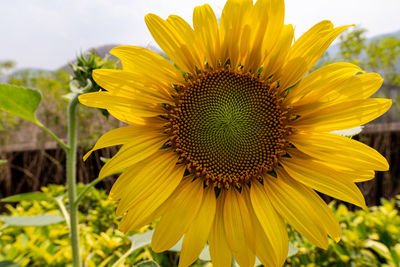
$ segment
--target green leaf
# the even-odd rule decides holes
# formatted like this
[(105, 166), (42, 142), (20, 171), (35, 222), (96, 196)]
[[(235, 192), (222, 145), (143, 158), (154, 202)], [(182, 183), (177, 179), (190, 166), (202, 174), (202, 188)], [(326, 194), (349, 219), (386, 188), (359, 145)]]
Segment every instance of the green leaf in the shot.
[(354, 128), (343, 130), (334, 131), (330, 132), (332, 133), (348, 137), (352, 137), (359, 134), (363, 130), (363, 126), (359, 126)]
[(151, 241), (154, 230), (150, 230), (143, 233), (131, 236), (128, 236), (131, 242), (131, 249), (132, 251), (147, 245), (151, 245)]
[(43, 226), (47, 225), (54, 224), (64, 221), (64, 218), (56, 215), (46, 214), (41, 214), (43, 215), (29, 216), (0, 216), (0, 219), (4, 220), (4, 223), (11, 226)]
[(148, 261), (144, 261), (134, 266), (139, 267), (159, 267), (159, 266), (155, 261), (149, 260)]
[(101, 157), (100, 156), (100, 160), (104, 163), (106, 163), (112, 158)]
[[(209, 247), (210, 246), (206, 245), (205, 246), (201, 252), (199, 256), (199, 259), (205, 261), (211, 261), (211, 258), (209, 252)], [(173, 251), (180, 252), (181, 250), (183, 239), (181, 238), (174, 246), (169, 249), (171, 251)]]
[(36, 200), (38, 201), (43, 200), (47, 200), (52, 199), (42, 192), (28, 192), (30, 193), (26, 193), (18, 194), (1, 199), (2, 202), (19, 202), (25, 200)]
[(174, 246), (169, 249), (171, 251), (173, 251), (180, 252), (181, 250), (183, 239), (181, 238)]
[(34, 114), (41, 100), (41, 94), (37, 91), (32, 89), (14, 86), (6, 84), (0, 84), (0, 109), (14, 115), (18, 116), (22, 118), (33, 122), (38, 124), (38, 122)]
[(8, 162), (6, 161), (8, 160), (1, 160), (0, 158), (0, 165), (2, 165)]
[[(120, 265), (129, 255), (137, 249), (150, 244), (151, 240), (154, 230), (151, 230), (146, 232), (139, 234), (131, 236), (128, 236), (131, 242), (131, 246), (129, 250), (120, 257), (112, 266), (112, 267), (116, 267)], [(151, 263), (144, 262), (135, 266), (143, 266), (141, 267), (150, 266), (159, 266), (157, 265), (140, 265), (143, 264), (149, 264)]]
[(287, 257), (290, 257), (296, 254), (297, 254), (298, 250), (298, 248), (294, 246), (290, 241), (289, 243), (289, 248)]
[(22, 266), (18, 263), (13, 262), (8, 260), (3, 260), (5, 261), (0, 261), (0, 267), (20, 267)]
[(389, 250), (387, 246), (384, 244), (380, 242), (373, 240), (367, 240), (365, 244), (366, 246), (372, 249), (376, 252), (381, 256), (389, 260), (390, 258)]
[(205, 261), (211, 261), (211, 257), (209, 251), (209, 247), (207, 244), (203, 249), (199, 256), (199, 259)]

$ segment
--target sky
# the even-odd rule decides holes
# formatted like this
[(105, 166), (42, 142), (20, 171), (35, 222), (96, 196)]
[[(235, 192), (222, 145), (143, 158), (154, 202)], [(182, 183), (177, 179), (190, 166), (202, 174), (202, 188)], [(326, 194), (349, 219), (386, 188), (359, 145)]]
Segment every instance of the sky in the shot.
[[(144, 16), (149, 13), (157, 14), (165, 19), (171, 14), (179, 15), (191, 24), (194, 7), (206, 3), (210, 4), (218, 18), (224, 6), (224, 0), (108, 0), (0, 0), (0, 60), (14, 60), (17, 64), (17, 68), (33, 67), (51, 70), (56, 69), (64, 65), (81, 51), (108, 44), (117, 44), (147, 46), (157, 46), (147, 29), (144, 20)], [(330, 20), (336, 25), (356, 24), (368, 30), (367, 37), (388, 33), (400, 30), (400, 0), (285, 0), (286, 9), (285, 22), (295, 25), (295, 34), (297, 38), (309, 28), (319, 21), (326, 19)]]

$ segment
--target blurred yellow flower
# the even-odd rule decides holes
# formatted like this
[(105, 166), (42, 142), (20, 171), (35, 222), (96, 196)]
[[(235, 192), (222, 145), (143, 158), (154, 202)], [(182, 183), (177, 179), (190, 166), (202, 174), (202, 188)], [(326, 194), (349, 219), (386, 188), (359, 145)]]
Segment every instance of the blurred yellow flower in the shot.
[(124, 215), (119, 227), (125, 232), (139, 228), (160, 217), (152, 239), (152, 247), (155, 252), (166, 251), (184, 236), (179, 266), (188, 266), (196, 260), (208, 240), (213, 266), (230, 266), (232, 255), (240, 266), (254, 266), (256, 255), (265, 266), (282, 266), (288, 251), (288, 240), (285, 221), (292, 225), (297, 231), (321, 248), (328, 248), (328, 235), (338, 242), (341, 234), (337, 219), (314, 190), (365, 208), (364, 198), (355, 183), (374, 178), (374, 170), (388, 170), (388, 163), (379, 153), (364, 144), (329, 132), (360, 126), (376, 118), (388, 110), (391, 105), (391, 100), (368, 98), (381, 87), (382, 79), (378, 74), (365, 72), (355, 65), (348, 63), (337, 63), (325, 66), (305, 76), (332, 42), (347, 26), (334, 28), (330, 21), (321, 21), (294, 42), (294, 26), (284, 24), (284, 0), (258, 0), (255, 4), (250, 0), (227, 0), (219, 24), (212, 9), (207, 5), (196, 7), (193, 14), (193, 28), (180, 17), (173, 15), (164, 20), (153, 14), (147, 15), (145, 19), (151, 34), (172, 62), (149, 50), (133, 46), (119, 46), (110, 51), (122, 61), (123, 70), (95, 70), (94, 81), (107, 90), (80, 95), (80, 102), (88, 106), (107, 109), (114, 117), (130, 125), (113, 130), (102, 136), (85, 158), (95, 149), (122, 144), (120, 151), (104, 165), (99, 176), (103, 178), (124, 169), (110, 192), (110, 198), (119, 200), (117, 215)]

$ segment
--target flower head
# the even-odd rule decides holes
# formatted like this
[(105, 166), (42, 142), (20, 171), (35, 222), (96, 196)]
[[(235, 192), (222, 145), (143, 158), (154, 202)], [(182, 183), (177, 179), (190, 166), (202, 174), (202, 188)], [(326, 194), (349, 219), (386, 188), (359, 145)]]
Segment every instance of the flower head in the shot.
[(359, 142), (329, 132), (361, 126), (389, 110), (391, 100), (368, 98), (380, 88), (382, 80), (378, 74), (365, 72), (355, 65), (348, 63), (332, 63), (305, 76), (331, 43), (347, 26), (334, 28), (331, 22), (323, 20), (293, 42), (293, 26), (284, 24), (284, 2), (280, 0), (258, 0), (255, 4), (250, 0), (227, 0), (219, 24), (211, 8), (207, 5), (195, 7), (193, 17), (193, 28), (179, 16), (169, 16), (166, 21), (153, 14), (146, 15), (146, 23), (154, 38), (173, 63), (153, 52), (140, 47), (120, 46), (110, 52), (121, 59), (123, 70), (98, 70), (94, 72), (94, 81), (107, 90), (82, 95), (79, 100), (85, 105), (107, 109), (113, 116), (130, 125), (113, 130), (102, 136), (86, 157), (95, 149), (122, 144), (120, 151), (101, 169), (100, 178), (124, 170), (109, 193), (112, 199), (119, 200), (117, 215), (124, 215), (119, 227), (124, 232), (139, 228), (160, 217), (152, 239), (152, 249), (157, 252), (167, 250), (184, 236), (179, 266), (187, 266), (196, 260), (207, 241), (214, 266), (230, 266), (232, 255), (241, 266), (253, 266), (256, 255), (265, 266), (281, 266), (285, 260), (289, 248), (285, 221), (319, 247), (327, 248), (329, 236), (338, 242), (340, 238), (340, 228), (335, 217), (316, 191), (365, 208), (364, 198), (355, 183), (374, 178), (374, 170), (388, 170), (388, 163), (378, 152)]

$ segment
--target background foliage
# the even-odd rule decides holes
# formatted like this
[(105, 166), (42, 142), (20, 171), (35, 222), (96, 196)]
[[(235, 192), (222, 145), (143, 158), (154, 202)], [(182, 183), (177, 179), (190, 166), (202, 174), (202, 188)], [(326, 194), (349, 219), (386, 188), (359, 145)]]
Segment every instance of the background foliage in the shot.
[[(37, 70), (27, 69), (15, 72), (9, 75), (7, 79), (8, 84), (36, 89), (42, 94), (42, 101), (39, 109), (37, 115), (40, 121), (54, 132), (58, 136), (62, 138), (66, 138), (66, 115), (65, 111), (68, 103), (68, 94), (70, 91), (70, 84), (76, 84), (71, 80), (70, 67), (65, 67), (54, 71)], [(0, 111), (0, 146), (13, 145), (23, 143), (29, 143), (35, 145), (40, 145), (47, 141), (53, 140), (29, 122), (24, 120)], [(79, 143), (83, 146), (89, 146), (103, 133), (111, 129), (119, 126), (119, 122), (112, 117), (108, 118), (104, 116), (96, 110), (82, 106), (79, 115)], [(86, 56), (92, 68), (103, 68), (114, 69), (119, 68), (119, 62), (108, 58), (101, 58), (93, 51), (90, 56)], [(79, 57), (80, 60), (85, 60), (84, 57)], [(96, 85), (92, 79), (90, 83)], [(0, 61), (0, 72), (2, 70)], [(84, 86), (82, 83), (77, 86)], [(97, 87), (98, 91), (101, 88)], [(81, 72), (87, 71), (86, 69)]]
[[(115, 216), (116, 202), (107, 199), (107, 195), (103, 189), (91, 189), (84, 197), (79, 208), (79, 216), (81, 236), (81, 245), (86, 266), (91, 267), (111, 266), (131, 247), (131, 242), (128, 236), (117, 230), (117, 223), (121, 219)], [(6, 260), (17, 262), (22, 266), (67, 266), (71, 261), (71, 249), (69, 245), (68, 226), (64, 221), (59, 223), (39, 227), (31, 226), (8, 226), (0, 219), (1, 236), (0, 241), (0, 262)], [(15, 205), (7, 204), (8, 215), (17, 216), (37, 215), (42, 213), (63, 216), (56, 201), (50, 199), (66, 195), (65, 187), (61, 185), (50, 185), (46, 187), (42, 187), (42, 191), (48, 198), (28, 196), (33, 200), (22, 200)], [(146, 247), (133, 251), (119, 266), (131, 266), (146, 260), (154, 260), (162, 266), (175, 266), (178, 261), (178, 255), (173, 252), (158, 254), (153, 253), (148, 245)], [(143, 228), (138, 231), (128, 233), (130, 236), (149, 229)], [(194, 266), (203, 266), (207, 265), (199, 260)], [(84, 188), (81, 183), (78, 187), (78, 192)], [(64, 205), (68, 204), (63, 199)]]
[[(300, 235), (289, 228), (290, 239), (299, 250), (297, 254), (288, 258), (286, 264), (288, 266), (372, 266), (394, 267), (400, 265), (400, 216), (398, 212), (400, 201), (400, 196), (392, 200), (382, 200), (382, 206), (372, 207), (368, 210), (349, 211), (345, 205), (336, 206), (332, 201), (330, 206), (340, 222), (343, 234), (342, 239), (338, 244), (330, 239), (329, 250), (324, 250), (318, 248)], [(79, 215), (81, 231), (81, 244), (84, 249), (83, 257), (87, 266), (112, 266), (129, 248), (131, 243), (128, 237), (117, 230), (117, 223), (121, 219), (115, 216), (116, 203), (107, 199), (105, 191), (101, 189), (92, 189), (83, 199)], [(23, 266), (66, 266), (71, 259), (68, 235), (68, 227), (65, 222), (61, 222), (47, 226), (33, 227), (6, 226), (0, 222), (1, 231), (0, 248), (0, 260), (8, 260), (20, 263)], [(35, 215), (44, 213), (62, 216), (59, 207), (55, 201), (37, 199), (29, 201), (24, 200), (15, 205), (7, 204), (10, 215)], [(177, 266), (178, 254), (174, 252), (158, 254), (153, 253), (149, 247), (145, 247), (136, 250), (123, 261), (120, 266), (131, 266), (145, 260), (153, 259), (162, 266)], [(65, 187), (57, 185), (51, 185), (42, 188), (42, 192), (50, 197), (62, 196), (65, 192)], [(193, 266), (208, 266), (209, 263), (199, 260)], [(146, 231), (146, 227), (139, 231)]]

